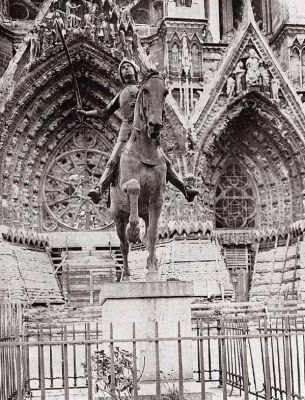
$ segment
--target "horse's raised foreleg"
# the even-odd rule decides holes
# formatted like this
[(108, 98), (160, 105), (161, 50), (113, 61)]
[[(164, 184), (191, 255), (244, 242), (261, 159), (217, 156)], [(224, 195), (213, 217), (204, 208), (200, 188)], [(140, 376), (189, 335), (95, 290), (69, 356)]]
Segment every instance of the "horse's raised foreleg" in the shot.
[(158, 261), (156, 257), (156, 251), (155, 251), (158, 234), (158, 223), (161, 212), (163, 200), (162, 202), (162, 194), (157, 196), (152, 196), (150, 200), (149, 219), (149, 225), (147, 231), (147, 247), (149, 254), (147, 261), (147, 268), (150, 272), (154, 272), (158, 270)]
[(120, 247), (123, 257), (123, 277), (130, 276), (130, 272), (128, 264), (129, 243), (128, 243), (126, 235), (126, 230), (127, 222), (123, 221), (116, 221), (116, 226), (117, 234), (120, 240)]
[(131, 179), (123, 184), (122, 188), (125, 193), (127, 193), (130, 209), (130, 213), (129, 222), (127, 226), (126, 231), (127, 239), (129, 243), (135, 244), (139, 241), (140, 237), (139, 219), (138, 208), (138, 202), (140, 191), (140, 185), (139, 181), (135, 179)]

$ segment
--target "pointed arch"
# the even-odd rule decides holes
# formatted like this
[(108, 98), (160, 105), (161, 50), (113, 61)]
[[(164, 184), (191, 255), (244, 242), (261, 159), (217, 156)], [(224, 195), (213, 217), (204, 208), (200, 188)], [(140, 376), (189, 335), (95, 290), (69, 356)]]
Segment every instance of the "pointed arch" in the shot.
[(202, 72), (202, 65), (201, 54), (199, 46), (197, 43), (193, 43), (191, 46), (191, 52), (192, 66), (193, 74), (194, 78), (201, 78)]
[[(1, 218), (3, 223), (9, 224), (14, 216), (8, 211), (13, 209), (20, 219), (26, 218), (33, 228), (40, 230), (45, 217), (41, 208), (41, 178), (45, 172), (46, 166), (58, 145), (64, 141), (74, 129), (79, 128), (79, 121), (75, 112), (76, 104), (70, 73), (66, 59), (61, 48), (57, 46), (53, 51), (52, 55), (35, 66), (23, 79), (19, 78), (11, 98), (5, 105), (5, 109), (0, 119), (1, 139), (3, 146), (3, 156), (1, 160), (1, 174), (0, 179), (3, 196), (6, 201), (2, 203)], [(79, 84), (83, 104), (86, 109), (103, 109), (107, 104), (121, 88), (121, 84), (117, 71), (120, 60), (89, 42), (81, 40), (71, 43), (69, 47), (72, 61)], [(116, 140), (121, 120), (119, 115), (113, 115), (106, 125), (99, 119), (88, 120), (87, 128), (92, 132), (101, 132), (108, 144), (108, 152)], [(49, 230), (56, 229), (53, 221), (49, 221)], [(18, 196), (13, 195), (18, 192)]]
[(300, 85), (301, 65), (301, 53), (300, 49), (296, 46), (293, 46), (290, 50), (290, 70), (291, 80), (294, 86), (299, 87)]
[(174, 41), (173, 43), (172, 41), (169, 51), (169, 59), (170, 73), (176, 75), (179, 73), (180, 67), (180, 46), (178, 42), (179, 41)]
[(217, 178), (223, 169), (224, 161), (229, 156), (237, 158), (245, 166), (245, 170), (251, 171), (252, 181), (257, 190), (258, 207), (259, 227), (264, 229), (277, 228), (289, 225), (295, 220), (302, 218), (303, 209), (301, 192), (304, 185), (302, 178), (302, 172), (305, 168), (305, 163), (303, 147), (303, 142), (290, 122), (269, 99), (254, 91), (233, 102), (219, 117), (218, 121), (211, 125), (209, 131), (202, 136), (201, 145), (196, 162), (195, 175), (201, 178), (204, 186), (209, 188), (203, 200), (205, 204), (213, 205), (215, 201), (214, 194), (217, 187)]

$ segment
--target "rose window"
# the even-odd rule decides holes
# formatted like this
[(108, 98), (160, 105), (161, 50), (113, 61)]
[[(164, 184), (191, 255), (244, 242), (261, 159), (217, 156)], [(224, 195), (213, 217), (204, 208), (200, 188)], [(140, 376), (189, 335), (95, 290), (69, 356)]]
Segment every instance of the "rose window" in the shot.
[(240, 228), (249, 228), (255, 226), (256, 207), (256, 203), (252, 187), (249, 178), (241, 168), (240, 164), (232, 163), (227, 166), (220, 178), (218, 186), (216, 190), (215, 213), (216, 219), (216, 228), (229, 228), (233, 229)]
[(112, 222), (111, 214), (107, 207), (108, 193), (105, 193), (101, 202), (96, 206), (87, 195), (88, 191), (97, 185), (103, 172), (110, 153), (109, 150), (98, 136), (84, 128), (73, 134), (58, 151), (48, 167), (44, 177), (43, 188), (44, 210), (43, 226), (45, 230), (50, 231), (66, 228), (77, 230), (97, 230), (109, 226)]

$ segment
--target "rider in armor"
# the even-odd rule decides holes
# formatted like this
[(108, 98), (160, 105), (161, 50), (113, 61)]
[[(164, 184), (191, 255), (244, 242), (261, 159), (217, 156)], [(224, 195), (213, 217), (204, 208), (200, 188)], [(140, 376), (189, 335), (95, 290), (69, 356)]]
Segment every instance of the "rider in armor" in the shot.
[[(133, 61), (125, 59), (120, 63), (119, 69), (119, 73), (122, 81), (125, 86), (103, 110), (94, 110), (88, 111), (82, 110), (78, 110), (79, 113), (87, 117), (93, 117), (100, 118), (104, 121), (108, 119), (119, 108), (123, 119), (119, 133), (118, 138), (104, 172), (99, 182), (99, 186), (89, 191), (88, 195), (96, 205), (100, 201), (101, 195), (110, 185), (112, 181), (122, 152), (130, 136), (132, 130), (135, 105), (139, 88), (138, 81), (138, 67)], [(173, 168), (169, 159), (162, 153), (167, 165), (167, 180), (183, 193), (188, 202), (192, 202), (199, 191), (184, 184), (181, 178)]]

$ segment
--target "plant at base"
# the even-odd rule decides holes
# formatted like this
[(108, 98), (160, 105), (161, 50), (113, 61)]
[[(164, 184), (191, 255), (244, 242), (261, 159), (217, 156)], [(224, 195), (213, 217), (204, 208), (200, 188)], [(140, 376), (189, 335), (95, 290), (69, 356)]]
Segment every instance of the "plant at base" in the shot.
[[(181, 400), (179, 393), (179, 391), (176, 385), (175, 379), (173, 377), (173, 373), (169, 373), (165, 374), (161, 371), (162, 385), (162, 391), (161, 400)], [(187, 397), (183, 396), (185, 400), (188, 400)]]
[[(92, 357), (92, 373), (95, 384), (96, 393), (100, 393), (100, 398), (108, 398), (111, 394), (111, 390), (113, 390), (113, 395), (117, 400), (122, 398), (127, 399), (133, 399), (133, 372), (132, 353), (115, 346), (114, 351), (114, 362), (113, 366), (114, 372), (114, 384), (112, 388), (111, 383), (111, 357), (103, 350), (96, 351)], [(88, 376), (87, 367), (84, 363), (82, 365), (84, 369), (86, 377)]]

